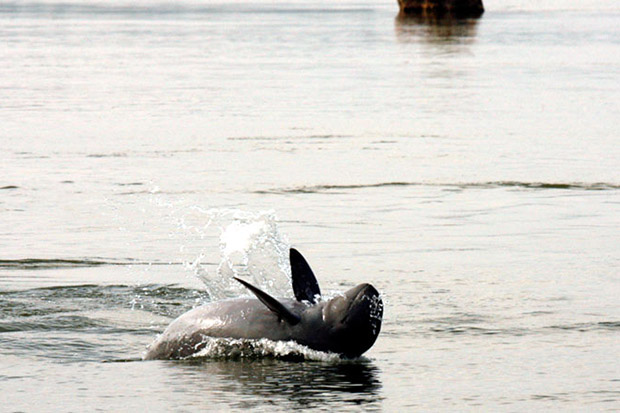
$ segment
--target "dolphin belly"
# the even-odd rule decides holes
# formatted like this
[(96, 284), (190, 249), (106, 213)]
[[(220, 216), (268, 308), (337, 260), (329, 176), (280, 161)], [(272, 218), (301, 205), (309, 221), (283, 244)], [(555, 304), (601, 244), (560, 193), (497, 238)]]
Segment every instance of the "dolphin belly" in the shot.
[(207, 343), (208, 338), (258, 339), (265, 338), (276, 341), (283, 340), (294, 340), (295, 338), (289, 325), (281, 320), (256, 299), (231, 299), (207, 304), (196, 308), (182, 315), (173, 321), (166, 329), (149, 347), (143, 359), (177, 359), (187, 357), (201, 350)]

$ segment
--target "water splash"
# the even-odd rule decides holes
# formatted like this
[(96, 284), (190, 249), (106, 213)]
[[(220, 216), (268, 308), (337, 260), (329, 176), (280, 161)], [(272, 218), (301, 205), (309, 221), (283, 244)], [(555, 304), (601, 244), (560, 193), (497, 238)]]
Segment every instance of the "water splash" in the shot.
[[(220, 237), (220, 247), (221, 259), (216, 272), (217, 277), (231, 281), (232, 276), (250, 277), (256, 285), (276, 295), (284, 295), (291, 296), (291, 272), (288, 257), (289, 244), (285, 237), (279, 232), (276, 215), (272, 211), (253, 213), (234, 210), (233, 214), (224, 214), (224, 221), (228, 220), (231, 215), (233, 220), (222, 229)], [(235, 282), (235, 287), (240, 287)]]
[(278, 227), (278, 219), (273, 211), (263, 211), (253, 212), (236, 209), (216, 208), (206, 209), (196, 206), (183, 207), (160, 204), (169, 209), (176, 228), (171, 233), (171, 238), (176, 239), (180, 242), (179, 250), (183, 267), (202, 282), (211, 300), (237, 297), (247, 292), (234, 280), (233, 276), (249, 279), (260, 288), (276, 296), (292, 296), (290, 264), (288, 258), (289, 243)]

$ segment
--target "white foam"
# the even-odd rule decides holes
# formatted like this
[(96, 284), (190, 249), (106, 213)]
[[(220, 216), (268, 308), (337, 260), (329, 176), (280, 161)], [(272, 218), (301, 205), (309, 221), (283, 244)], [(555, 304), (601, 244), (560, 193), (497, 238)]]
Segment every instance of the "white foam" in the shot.
[(203, 343), (206, 346), (189, 358), (228, 359), (245, 359), (268, 358), (283, 359), (306, 360), (328, 362), (335, 362), (343, 360), (339, 354), (317, 351), (292, 341), (273, 341), (265, 338), (256, 340), (246, 339), (218, 338), (207, 337)]

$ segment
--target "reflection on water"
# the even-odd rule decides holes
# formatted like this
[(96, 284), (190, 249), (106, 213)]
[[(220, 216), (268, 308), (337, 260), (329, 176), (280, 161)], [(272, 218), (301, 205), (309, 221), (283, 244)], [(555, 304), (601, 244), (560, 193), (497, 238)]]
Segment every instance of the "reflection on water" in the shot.
[(220, 361), (200, 361), (166, 362), (166, 366), (176, 370), (173, 374), (174, 382), (185, 381), (191, 377), (194, 390), (207, 392), (220, 398), (228, 399), (232, 394), (236, 394), (237, 400), (226, 400), (227, 403), (233, 403), (240, 407), (255, 407), (266, 402), (272, 403), (276, 400), (280, 403), (284, 403), (290, 408), (324, 407), (328, 405), (332, 408), (343, 407), (349, 405), (364, 405), (365, 409), (380, 407), (380, 395), (381, 383), (379, 377), (380, 370), (369, 360), (344, 361), (339, 363), (318, 363), (308, 362), (300, 363), (269, 359), (262, 360)]
[(470, 44), (474, 42), (477, 33), (478, 19), (474, 18), (460, 18), (447, 14), (439, 15), (427, 13), (410, 15), (409, 14), (399, 13), (395, 19), (395, 28), (397, 39), (402, 42), (419, 42), (421, 40), (430, 44)]

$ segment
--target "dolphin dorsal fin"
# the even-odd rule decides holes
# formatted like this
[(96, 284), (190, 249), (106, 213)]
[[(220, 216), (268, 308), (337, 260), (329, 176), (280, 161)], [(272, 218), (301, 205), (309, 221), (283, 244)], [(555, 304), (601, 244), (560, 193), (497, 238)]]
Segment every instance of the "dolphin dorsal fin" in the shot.
[(296, 249), (292, 248), (290, 250), (290, 260), (292, 276), (292, 284), (295, 297), (299, 301), (307, 301), (313, 304), (316, 302), (316, 297), (321, 295), (320, 289), (316, 278), (307, 262), (301, 254)]
[(288, 322), (289, 324), (294, 325), (298, 323), (301, 319), (300, 317), (292, 312), (276, 299), (253, 285), (243, 280), (236, 277), (232, 277), (247, 288), (270, 310), (280, 318)]

